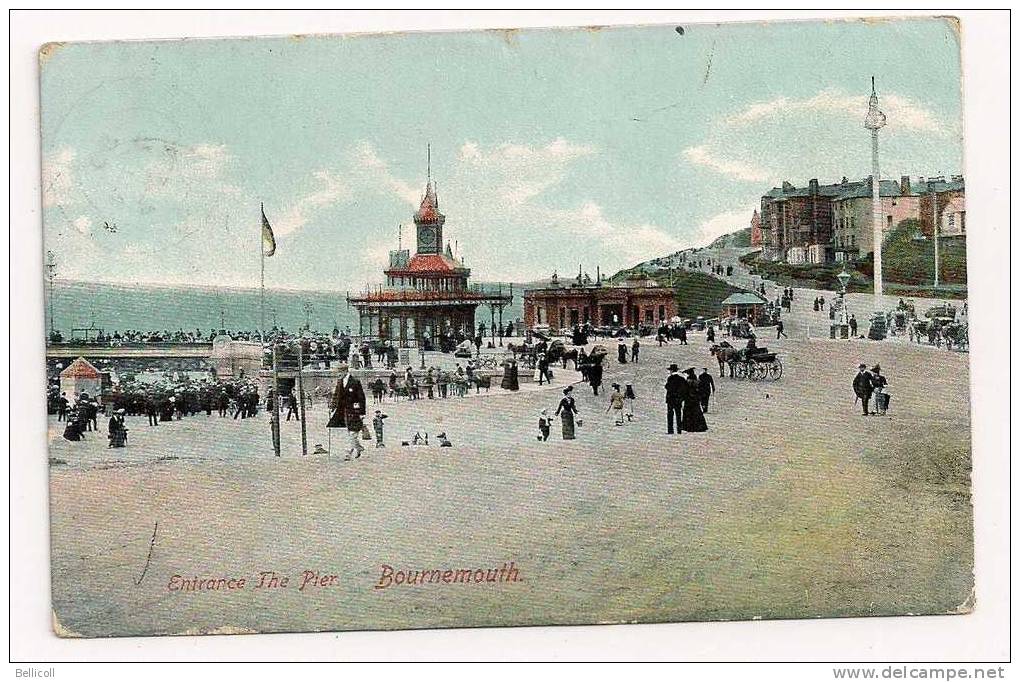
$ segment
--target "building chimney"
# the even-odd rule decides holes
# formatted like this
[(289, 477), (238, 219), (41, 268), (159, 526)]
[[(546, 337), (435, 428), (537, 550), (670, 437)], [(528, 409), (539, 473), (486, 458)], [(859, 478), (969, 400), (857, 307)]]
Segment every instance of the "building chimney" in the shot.
[(846, 185), (848, 182), (848, 178), (845, 176), (843, 176), (841, 180), (841, 185)]
[(789, 182), (784, 180), (782, 184), (782, 191), (785, 193), (789, 193), (795, 189), (793, 185)]
[(911, 193), (911, 189), (910, 178), (906, 175), (902, 175), (900, 183), (900, 192), (902, 196), (909, 196)]
[(809, 193), (813, 195), (818, 194), (819, 188), (819, 182), (817, 178), (809, 180)]

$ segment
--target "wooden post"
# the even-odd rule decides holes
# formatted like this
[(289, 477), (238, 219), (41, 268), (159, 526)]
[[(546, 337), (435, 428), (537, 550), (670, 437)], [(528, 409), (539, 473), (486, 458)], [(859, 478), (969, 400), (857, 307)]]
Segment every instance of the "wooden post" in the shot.
[(302, 456), (307, 456), (307, 434), (306, 423), (305, 394), (303, 388), (303, 350), (300, 338), (298, 341), (298, 372), (297, 381), (299, 397), (299, 412), (301, 428)]
[(281, 453), (279, 407), (280, 409), (279, 379), (278, 356), (277, 350), (279, 346), (274, 339), (273, 346), (273, 413), (271, 419), (271, 429), (275, 456), (280, 457)]

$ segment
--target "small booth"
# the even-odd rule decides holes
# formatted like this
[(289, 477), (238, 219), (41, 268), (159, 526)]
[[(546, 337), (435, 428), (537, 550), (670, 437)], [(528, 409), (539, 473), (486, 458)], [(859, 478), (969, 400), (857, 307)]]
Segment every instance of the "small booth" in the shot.
[(220, 335), (214, 338), (210, 358), (210, 362), (217, 376), (221, 378), (255, 378), (263, 366), (263, 349), (261, 343), (253, 342), (237, 341), (226, 335)]
[(102, 392), (103, 382), (103, 375), (96, 367), (83, 357), (79, 357), (60, 373), (60, 393), (66, 393), (69, 399), (82, 393), (86, 393), (91, 397), (99, 396)]
[(749, 292), (739, 292), (731, 295), (724, 300), (721, 305), (721, 316), (736, 319), (745, 319), (753, 325), (757, 325), (766, 318), (766, 300), (759, 295)]

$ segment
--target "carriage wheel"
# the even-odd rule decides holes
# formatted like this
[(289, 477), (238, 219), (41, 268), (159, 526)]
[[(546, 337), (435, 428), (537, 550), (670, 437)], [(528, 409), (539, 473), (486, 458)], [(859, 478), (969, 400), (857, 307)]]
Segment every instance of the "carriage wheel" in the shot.
[(768, 374), (768, 365), (761, 363), (755, 363), (753, 366), (753, 372), (751, 378), (755, 381), (760, 381), (764, 379)]
[(748, 377), (748, 367), (746, 363), (742, 362), (735, 363), (735, 378), (740, 379), (744, 379)]
[(777, 358), (769, 365), (768, 370), (769, 375), (772, 380), (778, 380), (782, 375), (783, 371), (783, 367), (781, 361)]

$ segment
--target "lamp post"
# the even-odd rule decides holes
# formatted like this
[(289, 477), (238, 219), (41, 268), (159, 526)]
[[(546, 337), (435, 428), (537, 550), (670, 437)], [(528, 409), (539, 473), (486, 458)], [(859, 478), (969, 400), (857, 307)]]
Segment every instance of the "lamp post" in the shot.
[(846, 303), (847, 286), (852, 276), (846, 270), (846, 266), (844, 262), (843, 270), (836, 276), (841, 286), (840, 296), (841, 308), (840, 316), (841, 334), (842, 336), (842, 327), (848, 325), (849, 319)]
[(53, 251), (48, 250), (46, 256), (45, 266), (47, 273), (47, 277), (49, 284), (48, 296), (49, 318), (49, 329), (51, 338), (53, 337), (55, 330), (53, 300), (53, 286), (56, 273), (56, 267), (55, 256)]

